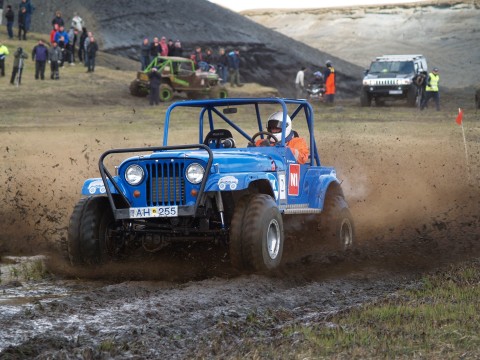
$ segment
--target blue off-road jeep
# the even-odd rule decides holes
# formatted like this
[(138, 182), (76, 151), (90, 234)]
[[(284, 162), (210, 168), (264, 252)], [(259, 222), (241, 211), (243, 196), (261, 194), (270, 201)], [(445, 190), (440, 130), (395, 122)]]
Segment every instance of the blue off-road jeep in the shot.
[[(167, 109), (164, 126), (163, 146), (108, 150), (99, 159), (100, 178), (86, 179), (82, 191), (83, 196), (75, 207), (69, 225), (66, 250), (72, 264), (96, 264), (123, 257), (141, 247), (151, 251), (160, 250), (166, 245), (176, 242), (216, 241), (227, 246), (232, 265), (243, 271), (266, 272), (276, 269), (280, 265), (284, 247), (285, 233), (288, 223), (302, 221), (302, 231), (320, 244), (329, 243), (339, 250), (344, 250), (352, 246), (354, 235), (353, 221), (334, 168), (321, 166), (314, 136), (314, 115), (311, 105), (305, 100), (270, 98), (232, 98), (175, 102)], [(300, 165), (285, 142), (286, 114), (290, 116), (294, 129), (305, 132), (304, 137), (310, 149), (309, 161)], [(268, 115), (278, 110), (284, 113), (282, 139), (272, 146), (255, 146), (256, 140), (265, 138), (274, 139), (275, 135), (265, 130)], [(123, 154), (131, 154), (117, 168), (113, 160)], [(106, 168), (115, 168), (114, 173)]]

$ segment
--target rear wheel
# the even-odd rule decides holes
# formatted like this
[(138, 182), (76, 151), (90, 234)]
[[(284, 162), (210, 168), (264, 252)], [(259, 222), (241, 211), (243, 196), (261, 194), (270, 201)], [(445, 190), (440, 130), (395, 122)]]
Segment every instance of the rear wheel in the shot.
[(173, 96), (173, 90), (171, 86), (167, 84), (161, 84), (159, 90), (160, 96), (160, 100), (163, 102), (168, 102), (172, 100)]
[(328, 196), (325, 202), (324, 211), (321, 216), (322, 220), (322, 231), (325, 238), (326, 238), (328, 247), (336, 251), (345, 251), (353, 247), (354, 243), (354, 222), (345, 200), (342, 195), (334, 195), (332, 196)]
[(215, 86), (210, 90), (209, 97), (212, 98), (227, 98), (228, 96), (228, 91), (225, 87), (219, 86)]

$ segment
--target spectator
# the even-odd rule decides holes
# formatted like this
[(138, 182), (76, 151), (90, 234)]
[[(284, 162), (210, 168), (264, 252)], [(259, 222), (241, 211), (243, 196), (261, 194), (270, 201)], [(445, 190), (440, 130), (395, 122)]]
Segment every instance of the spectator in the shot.
[(42, 81), (43, 79), (44, 81), (46, 63), (48, 59), (48, 50), (46, 46), (44, 44), (42, 40), (39, 40), (37, 45), (33, 47), (32, 54), (32, 61), (35, 61), (35, 78), (37, 81), (40, 77)]
[(143, 71), (150, 63), (150, 51), (151, 47), (148, 38), (144, 38), (140, 50), (140, 54), (141, 70)]
[(191, 54), (190, 58), (194, 61), (195, 65), (195, 68), (198, 69), (200, 65), (200, 62), (203, 62), (203, 54), (200, 46), (196, 46), (195, 49), (194, 53)]
[(66, 51), (65, 46), (66, 48), (65, 37), (61, 35), (57, 41), (57, 44), (62, 54), (62, 57), (60, 63), (60, 67), (63, 67), (66, 59)]
[(159, 105), (160, 99), (159, 89), (161, 81), (161, 75), (156, 67), (153, 67), (149, 73), (148, 72), (148, 76), (150, 81), (150, 86), (149, 101), (151, 106), (155, 105)]
[(35, 9), (30, 0), (21, 0), (21, 2), (19, 6), (19, 8), (25, 8), (25, 30), (27, 33), (30, 29), (31, 23), (31, 19), (34, 9)]
[(230, 82), (231, 87), (232, 87), (236, 86), (240, 87), (244, 85), (240, 83), (240, 75), (239, 71), (240, 67), (240, 53), (239, 49), (235, 49), (235, 50), (230, 52), (227, 57), (228, 61), (228, 65)]
[(331, 61), (328, 60), (326, 63), (326, 69), (324, 74), (325, 88), (325, 101), (328, 105), (329, 104), (333, 105), (336, 91), (336, 76), (334, 67), (332, 65)]
[(174, 49), (172, 54), (170, 55), (172, 56), (183, 57), (183, 49), (180, 40), (176, 40), (174, 44)]
[(11, 5), (7, 5), (7, 9), (5, 13), (5, 17), (7, 21), (6, 28), (7, 26), (7, 31), (9, 38), (9, 39), (13, 39), (13, 32), (14, 16), (14, 12)]
[(91, 32), (87, 32), (87, 36), (84, 42), (85, 60), (85, 67), (89, 68), (88, 67), (88, 56), (86, 54), (88, 46), (90, 42), (91, 37), (93, 37), (93, 33)]
[(152, 60), (157, 57), (161, 53), (161, 49), (158, 37), (154, 37), (153, 40), (153, 44), (152, 42), (150, 52), (151, 60)]
[(69, 43), (69, 39), (68, 34), (65, 30), (63, 26), (59, 26), (59, 28), (55, 35), (55, 37), (54, 39), (57, 43), (58, 44), (61, 37), (65, 38), (64, 39), (65, 46)]
[(7, 55), (9, 55), (9, 51), (7, 47), (4, 45), (2, 41), (0, 41), (0, 76), (4, 77), (5, 75), (5, 60)]
[(226, 53), (224, 48), (220, 48), (218, 56), (216, 61), (217, 67), (217, 74), (218, 74), (220, 78), (220, 82), (223, 86), (225, 84), (227, 80), (228, 68), (228, 61)]
[(168, 56), (173, 56), (174, 52), (174, 43), (172, 39), (169, 39), (167, 43), (168, 49)]
[(88, 59), (88, 68), (87, 72), (94, 72), (95, 68), (95, 64), (96, 54), (99, 48), (93, 36), (92, 36), (89, 43), (86, 51), (86, 55)]
[(3, 14), (3, 0), (0, 0), (0, 25), (2, 24)]
[(437, 111), (440, 111), (439, 83), (440, 79), (439, 72), (439, 68), (434, 68), (428, 76), (425, 91), (425, 96), (421, 104), (420, 110), (422, 110), (427, 106), (430, 99), (433, 98)]
[[(26, 32), (27, 34), (26, 27), (26, 9), (25, 7), (21, 7), (19, 10), (18, 19), (18, 39), (21, 40), (26, 40)], [(23, 32), (23, 37), (22, 35)]]
[(85, 41), (88, 36), (86, 27), (83, 27), (82, 29), (82, 33), (80, 36), (79, 44), (78, 55), (79, 61), (83, 63), (85, 58)]
[(57, 10), (53, 19), (51, 23), (53, 28), (56, 24), (57, 25), (59, 29), (60, 26), (64, 27), (65, 25), (64, 21), (62, 17), (61, 11)]
[(69, 41), (67, 45), (66, 44), (67, 54), (67, 60), (71, 66), (74, 65), (75, 61), (75, 46), (77, 39), (77, 35), (78, 31), (72, 26), (71, 26), (68, 32), (68, 37)]
[(211, 48), (207, 48), (204, 57), (204, 61), (210, 65), (213, 65), (215, 63), (214, 58), (213, 52)]
[(160, 43), (160, 52), (161, 56), (168, 56), (168, 46), (165, 37), (162, 37)]
[(59, 28), (58, 24), (55, 24), (53, 27), (53, 28), (50, 33), (50, 44), (52, 45), (55, 40), (56, 33), (58, 32), (58, 28)]
[(59, 80), (59, 67), (60, 63), (62, 60), (62, 54), (61, 50), (58, 46), (58, 44), (54, 41), (51, 48), (49, 49), (48, 54), (48, 61), (50, 65), (51, 73), (51, 79)]
[(305, 67), (301, 67), (301, 68), (297, 73), (295, 82), (296, 92), (296, 98), (299, 99), (303, 97), (304, 85), (304, 77), (306, 69)]
[(21, 78), (23, 70), (24, 64), (24, 59), (28, 59), (28, 55), (25, 53), (21, 47), (20, 47), (15, 51), (14, 56), (14, 60), (12, 73), (10, 82), (13, 86), (15, 80), (18, 86), (21, 84)]

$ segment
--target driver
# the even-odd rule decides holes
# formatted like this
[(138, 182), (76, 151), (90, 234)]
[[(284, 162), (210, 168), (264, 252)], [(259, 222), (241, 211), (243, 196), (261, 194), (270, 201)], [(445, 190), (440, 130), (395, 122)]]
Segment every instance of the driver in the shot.
[[(304, 165), (308, 160), (309, 152), (308, 146), (304, 138), (297, 137), (293, 136), (296, 134), (292, 131), (292, 121), (288, 114), (286, 116), (286, 125), (285, 142), (292, 152), (297, 162)], [(281, 130), (282, 131), (283, 112), (281, 110), (270, 115), (267, 122), (267, 131), (273, 134), (278, 143), (282, 138)], [(275, 144), (275, 142), (271, 142), (267, 139), (258, 139), (255, 144), (257, 146), (270, 146)]]

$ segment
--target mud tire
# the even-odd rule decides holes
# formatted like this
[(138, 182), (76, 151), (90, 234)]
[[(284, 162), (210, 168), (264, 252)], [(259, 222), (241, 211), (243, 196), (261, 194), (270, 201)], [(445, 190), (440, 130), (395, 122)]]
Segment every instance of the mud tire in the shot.
[(210, 90), (209, 95), (210, 98), (218, 98), (222, 99), (224, 98), (228, 98), (228, 91), (225, 87), (221, 86), (215, 86)]
[(140, 82), (136, 80), (132, 81), (129, 87), (131, 95), (139, 97), (145, 97), (148, 95), (148, 91), (145, 87), (141, 86)]
[[(234, 217), (238, 214), (238, 217), (232, 225), (235, 233), (231, 247), (231, 251), (235, 252), (233, 263), (241, 263), (244, 270), (260, 273), (268, 273), (278, 268), (281, 262), (283, 253), (284, 239), (283, 218), (275, 202), (269, 195), (261, 194), (254, 194), (247, 197), (241, 201)], [(239, 221), (243, 214), (243, 220)], [(241, 254), (239, 259), (238, 253)]]
[(419, 96), (419, 92), (417, 87), (416, 86), (412, 86), (408, 91), (407, 96), (407, 105), (410, 107), (414, 107), (418, 106)]
[(367, 92), (362, 90), (360, 98), (360, 103), (362, 107), (370, 107), (371, 105), (372, 98), (371, 97)]
[(355, 232), (353, 219), (343, 196), (339, 195), (327, 197), (325, 202), (324, 211), (322, 215), (322, 232), (328, 248), (334, 251), (345, 251), (352, 248), (354, 244)]
[(160, 97), (160, 101), (164, 102), (168, 102), (172, 100), (174, 95), (173, 90), (171, 86), (167, 84), (161, 84), (159, 90)]
[(242, 240), (244, 224), (244, 219), (246, 210), (252, 198), (252, 195), (245, 195), (239, 200), (235, 206), (234, 212), (232, 217), (229, 235), (229, 248), (230, 260), (233, 267), (240, 271), (242, 271), (246, 269), (244, 262), (242, 247)]
[(82, 198), (75, 207), (71, 216), (68, 231), (67, 245), (68, 257), (72, 265), (89, 264), (99, 264), (105, 262), (110, 258), (105, 247), (107, 232), (114, 222), (114, 218), (107, 198), (96, 196), (94, 197)]

